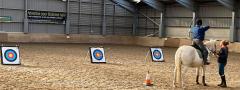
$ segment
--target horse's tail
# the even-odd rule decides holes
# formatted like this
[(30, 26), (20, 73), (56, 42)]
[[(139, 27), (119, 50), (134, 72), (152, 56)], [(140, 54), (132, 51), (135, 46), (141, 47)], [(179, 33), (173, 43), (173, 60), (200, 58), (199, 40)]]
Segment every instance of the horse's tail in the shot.
[(177, 51), (175, 55), (175, 63), (176, 73), (175, 71), (176, 75), (176, 79), (178, 83), (179, 82), (181, 81), (181, 72), (182, 58), (182, 48), (180, 47)]

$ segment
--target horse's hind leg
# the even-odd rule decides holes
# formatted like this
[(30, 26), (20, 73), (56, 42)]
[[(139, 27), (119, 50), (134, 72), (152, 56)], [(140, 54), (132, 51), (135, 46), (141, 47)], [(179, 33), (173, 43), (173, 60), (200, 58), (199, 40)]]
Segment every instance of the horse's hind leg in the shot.
[(199, 66), (197, 69), (196, 67), (196, 73), (197, 75), (196, 80), (196, 84), (199, 84), (199, 68), (200, 70)]
[(187, 71), (187, 67), (183, 66), (183, 71), (181, 75), (181, 79), (182, 83), (181, 81), (182, 85), (182, 88), (185, 88), (184, 83), (184, 78), (185, 80), (184, 76), (186, 75), (184, 75)]
[(203, 68), (202, 71), (202, 75), (203, 73), (202, 78), (202, 82), (204, 86), (208, 86), (207, 85), (205, 81), (205, 66), (201, 67)]
[(173, 83), (173, 87), (176, 87), (176, 78), (177, 80), (176, 76), (177, 72), (177, 67), (175, 65), (174, 74), (174, 78)]

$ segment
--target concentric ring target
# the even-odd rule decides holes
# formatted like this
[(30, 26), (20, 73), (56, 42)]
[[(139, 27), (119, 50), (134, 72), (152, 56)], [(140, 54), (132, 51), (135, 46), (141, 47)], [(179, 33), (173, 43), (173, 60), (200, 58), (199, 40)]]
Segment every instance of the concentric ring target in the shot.
[(93, 55), (95, 59), (100, 61), (101, 60), (103, 59), (103, 52), (101, 50), (97, 49), (95, 51), (94, 49)]
[(7, 49), (4, 53), (4, 57), (5, 57), (7, 61), (12, 62), (14, 62), (17, 58), (17, 53), (13, 50), (11, 49)]
[(158, 50), (154, 50), (153, 53), (154, 58), (159, 59), (161, 59), (162, 56), (160, 51)]

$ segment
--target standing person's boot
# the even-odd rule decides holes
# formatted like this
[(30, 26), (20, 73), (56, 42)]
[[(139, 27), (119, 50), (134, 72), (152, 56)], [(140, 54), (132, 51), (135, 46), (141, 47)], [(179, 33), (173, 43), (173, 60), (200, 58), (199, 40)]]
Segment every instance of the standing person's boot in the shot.
[(219, 86), (221, 87), (227, 87), (225, 76), (221, 76), (223, 83), (223, 84)]
[(217, 85), (220, 86), (223, 84), (223, 79), (221, 75), (221, 83)]

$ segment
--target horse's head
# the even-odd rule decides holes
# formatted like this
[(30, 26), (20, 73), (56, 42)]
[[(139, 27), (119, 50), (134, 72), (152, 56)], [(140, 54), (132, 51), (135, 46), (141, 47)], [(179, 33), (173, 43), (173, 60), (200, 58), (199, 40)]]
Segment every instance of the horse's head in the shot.
[(217, 51), (216, 44), (216, 40), (211, 40), (206, 42), (205, 41), (205, 45), (208, 51), (208, 54), (209, 52), (207, 59), (209, 63), (210, 61), (210, 56), (211, 54), (214, 55), (216, 54), (216, 49)]
[(209, 54), (216, 54), (216, 50), (217, 50), (216, 46), (216, 42), (218, 41), (215, 40), (212, 40), (205, 42), (205, 44), (208, 50)]

